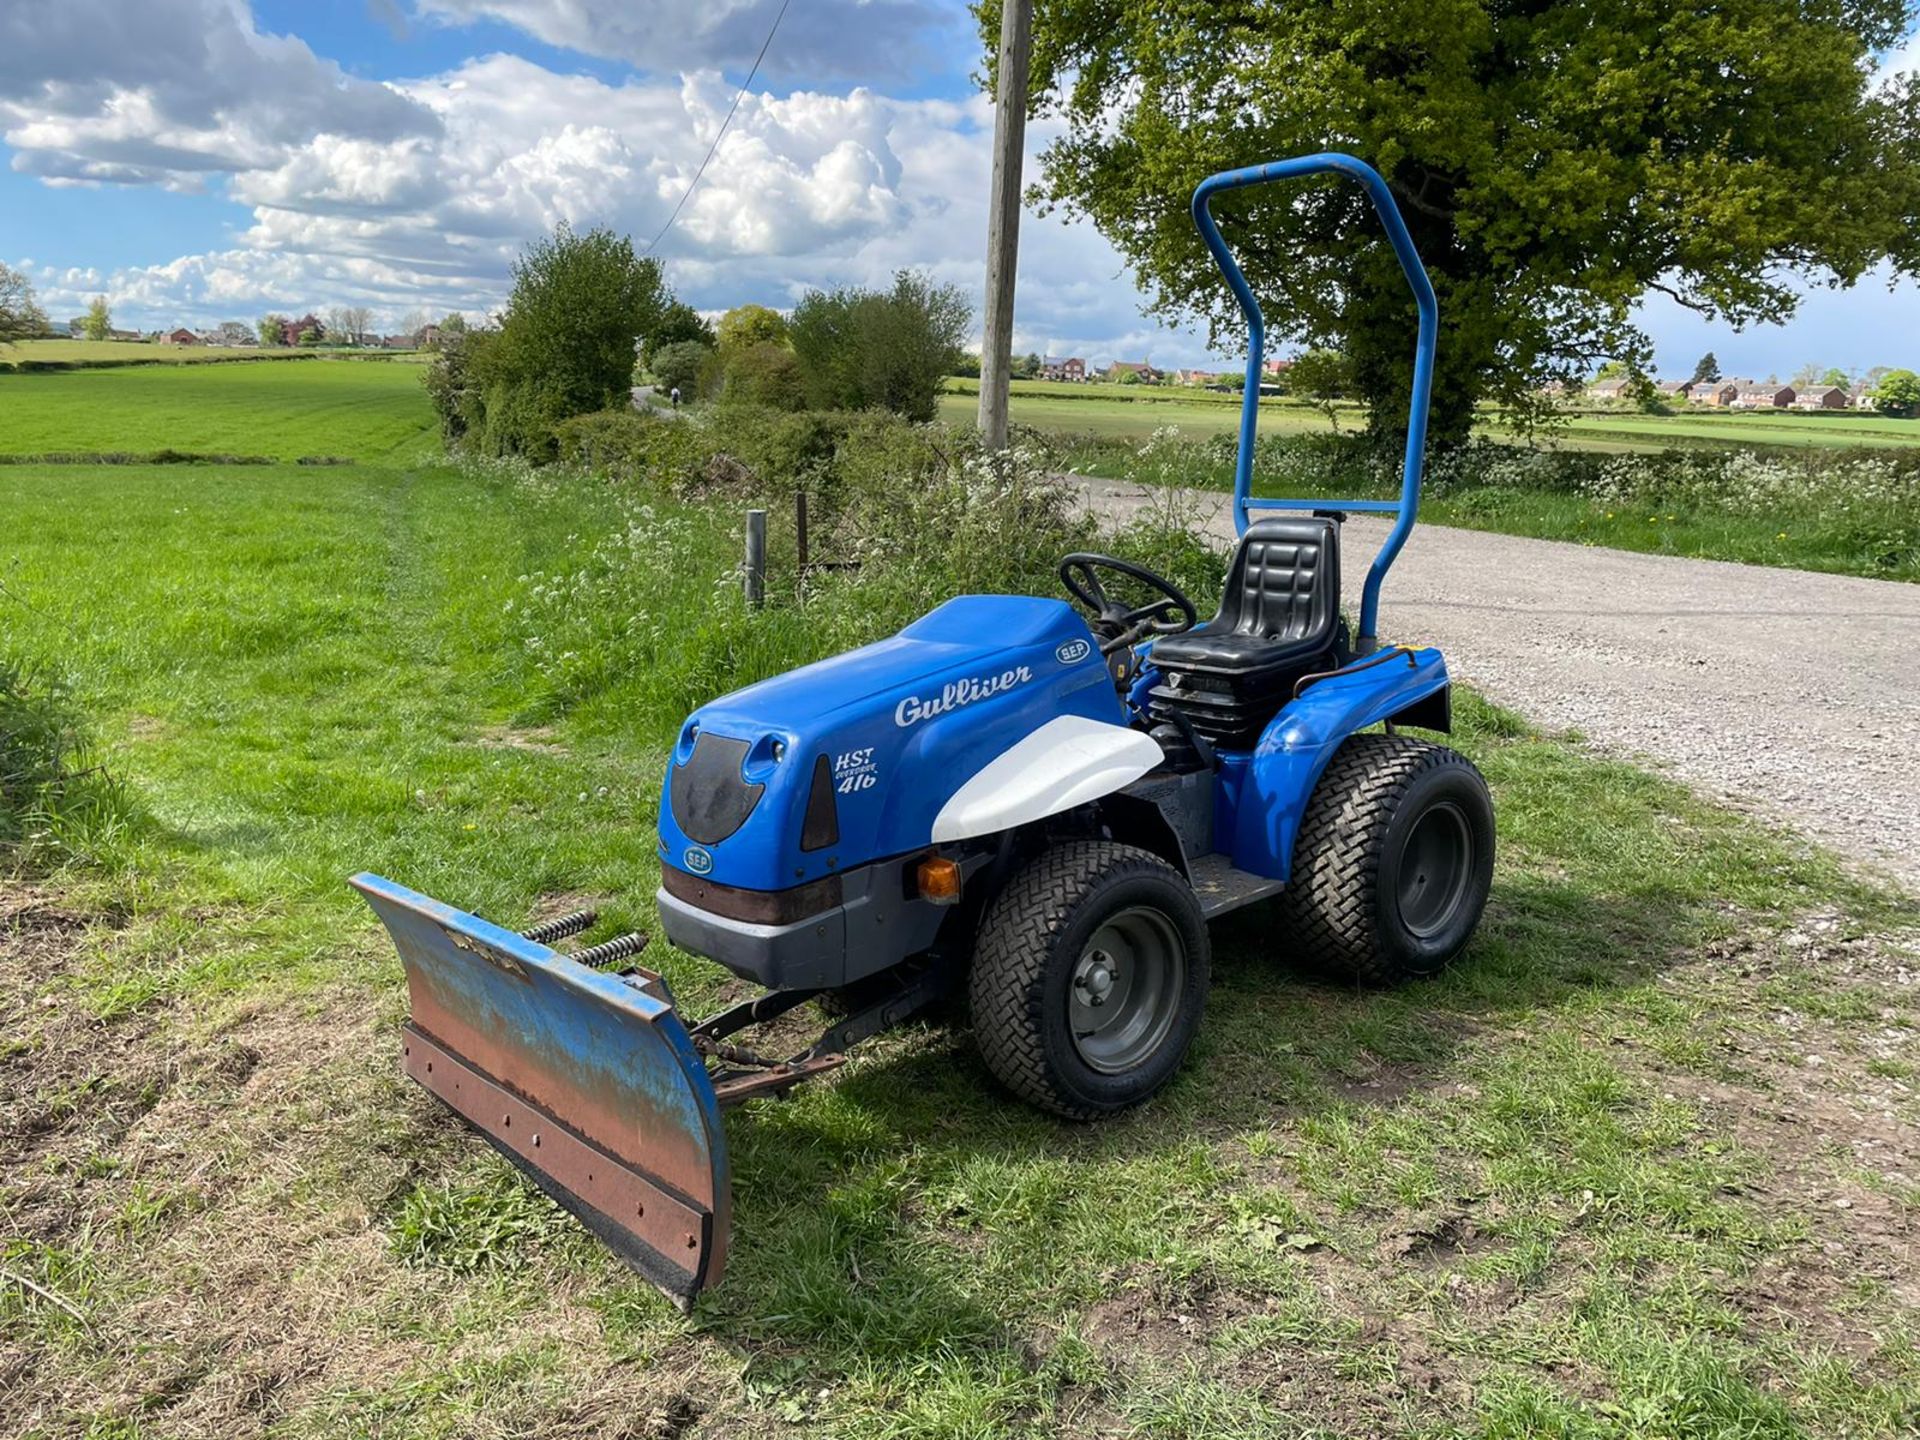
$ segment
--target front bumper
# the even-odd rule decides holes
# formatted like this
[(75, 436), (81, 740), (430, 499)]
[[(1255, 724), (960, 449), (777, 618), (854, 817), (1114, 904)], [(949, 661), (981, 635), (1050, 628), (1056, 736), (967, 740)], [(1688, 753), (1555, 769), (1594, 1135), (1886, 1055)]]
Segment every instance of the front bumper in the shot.
[[(760, 921), (730, 916), (662, 886), (655, 895), (662, 927), (668, 941), (683, 950), (715, 960), (734, 973), (771, 989), (831, 989), (850, 984), (931, 948), (943, 921), (955, 912), (909, 894), (906, 888), (907, 860), (897, 858), (844, 872), (839, 878), (839, 900), (794, 920)], [(674, 884), (691, 893), (710, 893), (716, 906), (731, 899), (767, 900), (767, 892), (732, 891), (674, 871)]]

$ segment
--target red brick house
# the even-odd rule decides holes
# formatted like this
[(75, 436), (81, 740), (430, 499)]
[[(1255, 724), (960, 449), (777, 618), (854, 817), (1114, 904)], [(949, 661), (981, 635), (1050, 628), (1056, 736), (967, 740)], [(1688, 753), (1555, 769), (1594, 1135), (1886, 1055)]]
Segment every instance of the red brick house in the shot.
[(1794, 387), (1771, 382), (1757, 384), (1750, 384), (1741, 389), (1732, 401), (1729, 408), (1751, 410), (1770, 408), (1787, 408), (1793, 405), (1796, 398)]
[(184, 327), (180, 327), (169, 332), (162, 337), (165, 343), (176, 345), (199, 345), (204, 343), (202, 337), (196, 333)]
[(1042, 361), (1040, 377), (1048, 380), (1082, 382), (1087, 379), (1086, 361), (1080, 357), (1045, 357)]
[(1792, 403), (1793, 408), (1805, 410), (1843, 410), (1849, 407), (1850, 400), (1849, 393), (1845, 388), (1833, 386), (1811, 388), (1797, 395)]

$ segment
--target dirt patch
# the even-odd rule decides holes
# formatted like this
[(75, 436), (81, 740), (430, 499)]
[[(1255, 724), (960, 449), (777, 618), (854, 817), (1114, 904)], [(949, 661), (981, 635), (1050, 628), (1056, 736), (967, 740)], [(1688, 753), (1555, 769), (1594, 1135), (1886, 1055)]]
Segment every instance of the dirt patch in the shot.
[[(781, 1427), (749, 1415), (729, 1357), (695, 1339), (664, 1305), (567, 1226), (509, 1256), (513, 1268), (455, 1274), (397, 1259), (393, 1228), (415, 1186), (513, 1186), (507, 1169), (397, 1072), (398, 1035), (385, 1001), (361, 992), (254, 1000), (211, 1025), (175, 1011), (151, 1010), (107, 1025), (92, 1018), (64, 983), (97, 924), (38, 896), (9, 895), (0, 917), (0, 1237), (8, 1270), (58, 1296), (50, 1301), (0, 1282), (0, 1434), (80, 1435), (99, 1422), (138, 1418), (141, 1435), (238, 1437), (264, 1434), (413, 1433), (466, 1414), (465, 1435), (664, 1437), (769, 1433)], [(624, 1340), (606, 1330), (609, 1306), (622, 1315)]]
[(1650, 1084), (1695, 1108), (1704, 1129), (1751, 1159), (1753, 1179), (1738, 1187), (1738, 1199), (1769, 1223), (1807, 1228), (1806, 1240), (1762, 1259), (1731, 1291), (1732, 1304), (1763, 1328), (1793, 1332), (1865, 1363), (1880, 1349), (1872, 1293), (1910, 1311), (1920, 1308), (1920, 1093), (1912, 1077), (1920, 1073), (1920, 979), (1911, 936), (1845, 936), (1832, 916), (1812, 916), (1781, 936), (1736, 944), (1716, 962), (1674, 972), (1662, 982), (1710, 1005), (1721, 1017), (1711, 1075), (1652, 1058), (1645, 1062)]
[(557, 738), (557, 731), (547, 726), (522, 727), (494, 726), (478, 731), (469, 742), (483, 749), (512, 750), (559, 756), (569, 755), (570, 751), (566, 744)]

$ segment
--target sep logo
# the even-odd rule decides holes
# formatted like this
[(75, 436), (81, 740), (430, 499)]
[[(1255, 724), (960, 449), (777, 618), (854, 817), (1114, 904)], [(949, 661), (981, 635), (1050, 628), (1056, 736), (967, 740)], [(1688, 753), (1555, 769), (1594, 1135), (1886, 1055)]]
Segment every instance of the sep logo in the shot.
[(1087, 640), (1075, 639), (1062, 643), (1056, 650), (1056, 660), (1065, 665), (1074, 665), (1085, 659), (1092, 649)]
[(698, 846), (688, 846), (683, 855), (684, 868), (689, 872), (698, 875), (705, 875), (711, 872), (713, 861), (710, 852)]

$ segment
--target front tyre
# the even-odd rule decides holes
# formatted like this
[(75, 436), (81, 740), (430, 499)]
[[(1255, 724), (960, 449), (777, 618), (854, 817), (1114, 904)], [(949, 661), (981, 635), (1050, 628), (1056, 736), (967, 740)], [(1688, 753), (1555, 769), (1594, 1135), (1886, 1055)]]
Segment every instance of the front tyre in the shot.
[(1491, 884), (1495, 838), (1493, 806), (1486, 784), (1471, 762), (1447, 747), (1402, 736), (1369, 733), (1352, 736), (1340, 747), (1312, 793), (1294, 848), (1290, 880), (1279, 901), (1292, 937), (1314, 964), (1368, 983), (1387, 984), (1436, 973), (1463, 949), (1480, 920)]
[(1150, 852), (1109, 842), (1075, 841), (1051, 847), (1018, 872), (990, 906), (980, 931), (968, 984), (976, 1042), (990, 1071), (1015, 1094), (1041, 1108), (1070, 1118), (1090, 1119), (1137, 1105), (1162, 1088), (1181, 1065), (1200, 1022), (1209, 982), (1210, 942), (1198, 901), (1181, 875)]

